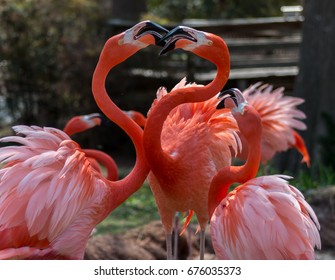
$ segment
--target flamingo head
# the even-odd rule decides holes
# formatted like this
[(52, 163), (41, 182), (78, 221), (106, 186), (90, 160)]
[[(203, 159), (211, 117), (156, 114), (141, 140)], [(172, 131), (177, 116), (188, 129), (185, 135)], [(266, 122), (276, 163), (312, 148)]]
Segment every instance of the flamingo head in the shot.
[(69, 120), (64, 129), (64, 132), (68, 134), (69, 135), (71, 135), (85, 131), (96, 126), (100, 126), (102, 124), (103, 120), (104, 119), (102, 115), (98, 113), (92, 113), (92, 114), (76, 116)]
[(162, 46), (163, 42), (161, 40), (164, 34), (168, 33), (168, 30), (161, 26), (156, 23), (146, 20), (148, 21), (143, 21), (135, 25), (121, 34), (118, 43), (120, 45), (126, 45), (128, 44), (137, 46), (139, 48), (143, 48), (149, 45), (158, 45)]
[(217, 106), (217, 109), (230, 108), (232, 113), (238, 124), (240, 130), (243, 135), (247, 137), (254, 135), (257, 130), (262, 128), (261, 119), (259, 113), (255, 110), (253, 106), (249, 105), (247, 101), (239, 89), (233, 88), (222, 92), (217, 96), (221, 100)]
[(124, 113), (134, 121), (140, 126), (144, 128), (145, 126), (146, 121), (146, 117), (141, 113), (137, 111), (131, 110), (127, 111), (123, 111)]
[(161, 38), (161, 40), (164, 44), (163, 48), (160, 53), (160, 55), (164, 54), (175, 49), (181, 49), (192, 52), (201, 57), (214, 63), (224, 52), (228, 55), (228, 49), (223, 39), (216, 35), (210, 33), (204, 32), (185, 26), (179, 26), (169, 31), (166, 35)]
[(97, 68), (98, 69), (108, 72), (113, 66), (121, 63), (128, 58), (133, 55), (138, 51), (150, 45), (161, 45), (163, 41), (161, 41), (163, 34), (167, 34), (168, 30), (153, 22), (149, 21), (143, 21), (138, 23), (132, 27), (121, 33), (111, 37), (107, 41), (101, 52)]

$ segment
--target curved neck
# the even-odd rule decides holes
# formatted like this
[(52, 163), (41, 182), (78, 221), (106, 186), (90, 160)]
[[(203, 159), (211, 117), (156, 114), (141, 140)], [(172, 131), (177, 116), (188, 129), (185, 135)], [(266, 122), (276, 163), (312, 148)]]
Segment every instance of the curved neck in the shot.
[(106, 91), (105, 86), (106, 77), (111, 69), (138, 51), (138, 49), (123, 46), (119, 47), (118, 43), (120, 36), (120, 34), (109, 39), (106, 43), (102, 51), (97, 65), (93, 75), (92, 86), (93, 95), (97, 104), (103, 113), (112, 121), (124, 130), (131, 139), (135, 147), (136, 153), (136, 160), (135, 165), (131, 172), (126, 177), (121, 180), (115, 181), (109, 181), (111, 191), (113, 196), (113, 204), (111, 207), (111, 211), (119, 205), (132, 194), (140, 188), (149, 173), (149, 168), (146, 163), (142, 143), (143, 130), (122, 111), (115, 104), (109, 97)]
[(77, 121), (74, 120), (76, 120), (76, 116), (68, 121), (63, 129), (63, 130), (67, 135), (71, 137), (72, 136), (77, 133), (83, 132), (91, 128), (89, 127), (85, 127), (84, 125)]
[(261, 126), (256, 128), (255, 129), (255, 133), (248, 138), (246, 137), (247, 142), (248, 146), (248, 156), (246, 162), (241, 166), (230, 166), (222, 168), (214, 177), (211, 182), (209, 192), (208, 201), (209, 217), (211, 217), (215, 209), (223, 199), (227, 196), (229, 188), (233, 183), (243, 183), (255, 177), (256, 177), (259, 168), (261, 157)]
[(81, 132), (82, 131), (78, 130), (72, 126), (70, 126), (66, 125), (63, 130), (67, 135), (71, 136), (77, 133)]
[(113, 181), (117, 180), (119, 175), (118, 173), (118, 169), (117, 165), (113, 159), (112, 157), (111, 157), (107, 154), (99, 150), (87, 149), (82, 150), (84, 151), (87, 157), (90, 157), (95, 159), (96, 160), (106, 168), (107, 174), (106, 178), (109, 180)]
[[(161, 98), (158, 103), (154, 105), (147, 119), (144, 131), (143, 142), (146, 157), (151, 169), (155, 175), (159, 174), (161, 178), (166, 180), (170, 179), (169, 172), (165, 172), (172, 166), (173, 159), (170, 155), (163, 151), (161, 144), (161, 136), (164, 122), (171, 111), (173, 109), (177, 106), (185, 103), (202, 102), (208, 100), (216, 94), (220, 92), (228, 79), (229, 75), (230, 66), (228, 50), (224, 43), (223, 47), (223, 51), (221, 55), (217, 57), (215, 64), (217, 68), (217, 73), (215, 79), (205, 86), (194, 86), (176, 89)], [(174, 164), (172, 168), (178, 168)]]

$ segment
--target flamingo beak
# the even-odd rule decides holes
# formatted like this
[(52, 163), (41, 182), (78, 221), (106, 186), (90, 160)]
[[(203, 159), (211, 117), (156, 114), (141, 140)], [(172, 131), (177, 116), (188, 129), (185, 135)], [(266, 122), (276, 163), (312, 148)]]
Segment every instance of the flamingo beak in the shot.
[(233, 88), (224, 91), (220, 93), (219, 92), (218, 99), (222, 99), (221, 100), (218, 104), (216, 108), (217, 109), (221, 109), (225, 108), (225, 103), (226, 99), (230, 98), (234, 101), (234, 105), (235, 104), (237, 108), (238, 106), (238, 102), (236, 96), (236, 90), (238, 89)]
[(99, 113), (93, 113), (91, 114), (86, 116), (87, 118), (87, 119), (91, 120), (98, 125), (106, 127), (110, 127), (111, 125), (111, 121), (105, 116)]
[(163, 36), (161, 33), (163, 33), (165, 34), (169, 32), (170, 31), (156, 23), (150, 21), (146, 21), (142, 28), (139, 31), (134, 37), (135, 41), (136, 40), (144, 36), (149, 34), (153, 36), (155, 40), (155, 44), (159, 46), (164, 46), (164, 41), (161, 40)]
[(181, 39), (185, 39), (193, 42), (197, 42), (197, 40), (192, 33), (193, 29), (185, 26), (177, 26), (160, 39), (160, 40), (159, 44), (164, 47), (163, 48), (159, 54), (159, 55), (163, 55), (175, 49), (176, 49), (176, 42)]

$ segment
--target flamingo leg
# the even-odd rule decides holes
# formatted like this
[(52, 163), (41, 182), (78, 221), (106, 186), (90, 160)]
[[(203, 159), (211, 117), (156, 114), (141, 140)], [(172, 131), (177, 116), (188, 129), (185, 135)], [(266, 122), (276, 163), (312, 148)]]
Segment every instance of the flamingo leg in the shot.
[(192, 245), (192, 230), (189, 226), (187, 229), (187, 240), (189, 252), (188, 255), (188, 259), (191, 259), (193, 253), (192, 250), (193, 252)]
[(203, 229), (201, 229), (200, 234), (200, 260), (204, 260), (205, 244), (205, 230)]
[(166, 242), (167, 258), (168, 260), (172, 260), (173, 259), (172, 250), (172, 233), (167, 233), (166, 236)]
[(178, 249), (179, 227), (179, 219), (178, 212), (176, 212), (174, 219), (174, 238), (173, 255), (173, 259), (177, 260), (178, 258)]

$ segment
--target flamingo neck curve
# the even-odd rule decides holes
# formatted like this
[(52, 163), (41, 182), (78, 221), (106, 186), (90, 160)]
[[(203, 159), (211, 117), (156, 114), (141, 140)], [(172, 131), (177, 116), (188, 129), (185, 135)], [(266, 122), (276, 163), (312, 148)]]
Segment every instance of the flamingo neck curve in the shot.
[(253, 127), (254, 134), (248, 136), (244, 135), (248, 146), (248, 155), (246, 161), (243, 165), (239, 166), (228, 166), (221, 169), (212, 179), (209, 191), (208, 201), (209, 217), (211, 217), (214, 211), (223, 199), (227, 196), (229, 188), (233, 183), (239, 183), (241, 184), (255, 177), (256, 177), (259, 167), (261, 159), (261, 142), (262, 128), (260, 123), (250, 123), (240, 124), (237, 118), (238, 127), (241, 127), (241, 125), (248, 125)]
[(112, 193), (113, 201), (110, 211), (111, 211), (122, 203), (127, 198), (141, 187), (149, 172), (149, 168), (146, 162), (143, 149), (142, 142), (143, 130), (120, 109), (116, 105), (110, 98), (105, 88), (105, 83), (107, 76), (111, 69), (125, 60), (137, 52), (139, 49), (135, 47), (125, 46), (120, 46), (119, 43), (120, 38), (123, 34), (124, 33), (111, 37), (106, 43), (100, 55), (100, 57), (94, 72), (92, 82), (92, 90), (95, 101), (101, 110), (108, 118), (119, 126), (131, 139), (135, 147), (136, 155), (136, 161), (134, 166), (130, 173), (123, 179), (116, 181), (108, 181)]
[(105, 177), (109, 180), (113, 181), (117, 180), (118, 176), (119, 176), (118, 172), (118, 168), (116, 163), (115, 162), (112, 157), (111, 157), (107, 154), (99, 150), (87, 149), (82, 150), (84, 151), (87, 157), (90, 157), (95, 159), (96, 160), (105, 167), (107, 171), (107, 176)]
[(143, 142), (146, 158), (151, 170), (156, 176), (156, 177), (166, 181), (173, 180), (173, 175), (168, 171), (172, 168), (178, 168), (178, 167), (171, 156), (163, 150), (161, 143), (161, 136), (164, 122), (173, 108), (185, 103), (202, 102), (209, 99), (222, 90), (229, 77), (230, 64), (228, 48), (222, 39), (222, 48), (220, 45), (220, 55), (214, 54), (215, 58), (207, 59), (215, 64), (217, 68), (217, 74), (213, 81), (205, 86), (192, 86), (183, 88), (179, 88), (162, 97), (159, 101), (151, 110), (146, 123), (143, 136)]

